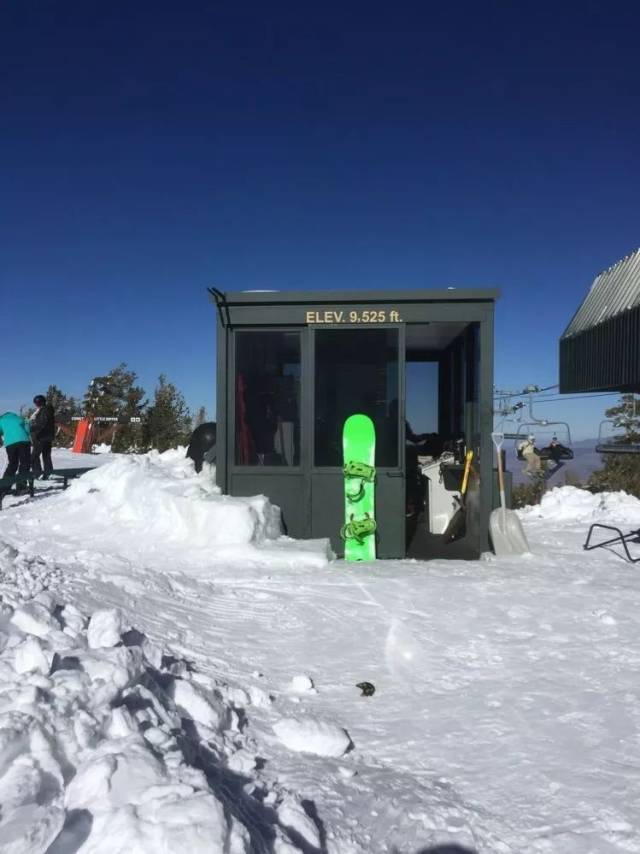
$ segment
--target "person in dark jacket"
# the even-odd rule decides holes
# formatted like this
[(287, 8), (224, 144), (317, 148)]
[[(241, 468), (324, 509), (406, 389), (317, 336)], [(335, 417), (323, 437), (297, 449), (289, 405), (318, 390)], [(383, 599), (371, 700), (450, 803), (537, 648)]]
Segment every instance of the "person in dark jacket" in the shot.
[(17, 474), (27, 474), (30, 469), (30, 454), (29, 427), (24, 418), (13, 412), (6, 412), (0, 416), (0, 438), (6, 449), (8, 464), (2, 477), (9, 477)]
[(47, 403), (46, 398), (42, 395), (36, 395), (33, 400), (36, 408), (30, 419), (31, 442), (32, 446), (31, 455), (31, 468), (34, 474), (39, 475), (43, 473), (43, 479), (47, 479), (53, 469), (51, 457), (52, 444), (55, 434), (55, 414), (53, 406)]

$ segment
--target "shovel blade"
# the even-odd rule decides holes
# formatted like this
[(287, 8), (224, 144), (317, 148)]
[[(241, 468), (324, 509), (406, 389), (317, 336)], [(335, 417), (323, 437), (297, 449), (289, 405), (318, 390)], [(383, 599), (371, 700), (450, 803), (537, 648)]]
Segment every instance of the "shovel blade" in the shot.
[(526, 554), (530, 549), (519, 518), (515, 511), (499, 508), (492, 511), (489, 522), (491, 538), (496, 556)]

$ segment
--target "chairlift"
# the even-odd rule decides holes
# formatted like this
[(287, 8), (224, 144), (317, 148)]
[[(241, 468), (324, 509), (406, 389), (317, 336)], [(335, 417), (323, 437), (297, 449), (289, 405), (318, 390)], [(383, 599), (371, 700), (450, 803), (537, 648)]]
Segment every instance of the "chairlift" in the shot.
[(603, 429), (606, 424), (610, 424), (615, 427), (619, 427), (613, 419), (605, 419), (600, 422), (599, 426), (598, 439), (595, 451), (601, 454), (640, 454), (640, 443), (634, 442), (624, 442), (625, 436), (621, 433), (608, 436), (603, 436)]
[[(526, 461), (522, 449), (523, 439), (542, 428), (546, 431), (552, 432), (552, 437), (547, 446), (535, 450), (542, 461), (554, 463), (552, 467), (546, 470), (545, 478), (547, 479), (554, 475), (568, 461), (574, 459), (570, 427), (567, 422), (540, 418), (536, 417), (533, 411), (533, 394), (537, 391), (537, 387), (528, 387), (524, 390), (529, 394), (528, 419), (521, 422), (516, 433), (514, 444), (515, 444), (517, 458), (521, 461)], [(557, 440), (558, 427), (562, 428), (563, 441)]]
[(629, 443), (627, 444), (613, 444), (597, 445), (595, 449), (597, 453), (604, 454), (640, 454), (640, 444), (636, 443)]

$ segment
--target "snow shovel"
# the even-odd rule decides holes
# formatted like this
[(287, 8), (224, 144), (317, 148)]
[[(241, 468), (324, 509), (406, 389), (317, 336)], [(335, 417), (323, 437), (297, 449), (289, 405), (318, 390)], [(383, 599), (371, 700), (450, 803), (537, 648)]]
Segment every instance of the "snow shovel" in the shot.
[(514, 510), (507, 510), (504, 483), (504, 478), (501, 449), (504, 439), (504, 433), (493, 432), (491, 437), (496, 448), (498, 461), (498, 475), (501, 507), (493, 510), (490, 515), (489, 525), (491, 538), (495, 554), (499, 556), (523, 554), (530, 551), (528, 543), (519, 518)]
[(442, 536), (445, 544), (448, 544), (465, 536), (466, 532), (466, 494), (471, 464), (473, 457), (473, 451), (467, 451), (465, 458), (465, 462), (463, 478), (460, 492), (460, 496), (458, 500), (460, 505), (449, 522)]

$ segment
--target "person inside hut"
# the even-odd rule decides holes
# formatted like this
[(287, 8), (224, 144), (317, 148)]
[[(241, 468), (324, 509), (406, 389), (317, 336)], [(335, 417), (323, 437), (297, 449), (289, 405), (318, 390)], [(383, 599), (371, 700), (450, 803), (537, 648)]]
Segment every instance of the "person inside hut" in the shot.
[(277, 410), (277, 404), (274, 379), (275, 369), (273, 365), (266, 365), (261, 374), (248, 378), (245, 402), (246, 410), (246, 419), (251, 439), (252, 449), (252, 464), (265, 465), (280, 465), (280, 459), (276, 452), (275, 443), (279, 414)]

